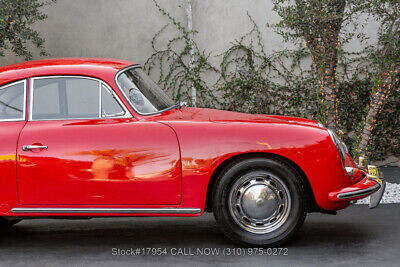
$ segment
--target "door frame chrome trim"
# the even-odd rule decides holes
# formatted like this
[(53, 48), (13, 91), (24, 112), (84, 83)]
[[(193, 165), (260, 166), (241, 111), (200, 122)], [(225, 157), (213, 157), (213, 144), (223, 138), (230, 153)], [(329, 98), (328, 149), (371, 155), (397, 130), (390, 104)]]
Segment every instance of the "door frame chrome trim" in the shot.
[[(29, 78), (29, 112), (28, 121), (53, 121), (76, 120), (99, 120), (112, 119), (129, 118), (133, 118), (133, 116), (112, 87), (107, 83), (101, 79), (88, 76), (80, 75), (49, 75), (47, 76), (35, 76)], [(49, 79), (52, 78), (74, 78), (92, 80), (99, 82), (99, 116), (96, 118), (73, 118), (51, 119), (33, 119), (33, 99), (34, 81), (41, 79)], [(102, 117), (101, 110), (102, 101), (100, 100), (101, 94), (101, 86), (104, 85), (113, 95), (121, 107), (124, 109), (125, 113), (123, 116), (113, 117), (112, 118)]]
[(111, 213), (134, 214), (198, 214), (202, 212), (202, 210), (198, 208), (12, 208), (12, 213)]

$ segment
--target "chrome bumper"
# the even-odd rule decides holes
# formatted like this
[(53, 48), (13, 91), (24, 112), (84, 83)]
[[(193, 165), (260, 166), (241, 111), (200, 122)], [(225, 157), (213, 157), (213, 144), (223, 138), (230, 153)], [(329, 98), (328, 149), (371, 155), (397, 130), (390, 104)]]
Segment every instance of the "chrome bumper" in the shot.
[(381, 178), (382, 184), (381, 182), (380, 187), (377, 192), (373, 193), (370, 197), (370, 199), (369, 208), (372, 209), (378, 206), (379, 205), (385, 191), (386, 187), (386, 181), (382, 179)]
[[(332, 201), (340, 201), (347, 200), (354, 201), (370, 196), (369, 208), (374, 208), (378, 206), (383, 196), (386, 187), (386, 183), (383, 178), (382, 174), (379, 169), (375, 166), (371, 165), (366, 165), (364, 159), (360, 157), (359, 169), (366, 175), (363, 179), (352, 185), (329, 193), (328, 198)], [(346, 169), (347, 172), (351, 171), (350, 169)]]
[(375, 166), (366, 164), (366, 160), (360, 156), (359, 161), (359, 166), (361, 169), (365, 169), (365, 165), (367, 165), (366, 171), (367, 170), (368, 171), (367, 176), (368, 179), (373, 180), (376, 182), (377, 190), (370, 196), (370, 200), (369, 207), (371, 209), (375, 208), (379, 205), (385, 191), (386, 187), (386, 182), (383, 177), (382, 172)]
[(371, 209), (375, 208), (379, 205), (385, 191), (386, 187), (386, 181), (384, 180), (382, 172), (375, 166), (366, 164), (366, 160), (362, 157), (360, 157), (359, 160), (359, 164), (360, 168), (364, 168), (365, 170), (365, 165), (367, 165), (368, 175), (367, 173), (367, 178), (375, 181), (380, 186), (378, 190), (370, 196), (370, 200), (369, 207)]
[(342, 193), (338, 194), (337, 197), (339, 199), (346, 199), (353, 198), (366, 195), (366, 196), (374, 193), (380, 190), (381, 189), (381, 185), (377, 183), (373, 186), (368, 188), (350, 192)]

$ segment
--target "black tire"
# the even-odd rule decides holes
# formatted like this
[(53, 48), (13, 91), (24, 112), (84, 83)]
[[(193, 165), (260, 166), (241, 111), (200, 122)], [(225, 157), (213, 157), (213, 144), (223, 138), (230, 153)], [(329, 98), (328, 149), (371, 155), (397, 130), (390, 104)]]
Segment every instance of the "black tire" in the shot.
[[(222, 232), (231, 239), (243, 245), (250, 246), (265, 246), (272, 247), (282, 245), (290, 240), (302, 225), (307, 214), (307, 196), (305, 187), (298, 173), (289, 165), (280, 159), (272, 158), (247, 158), (232, 163), (220, 176), (213, 190), (213, 212)], [(230, 209), (233, 194), (236, 184), (244, 177), (250, 177), (253, 175), (262, 175), (277, 177), (284, 187), (288, 196), (287, 207), (285, 210), (285, 216), (280, 219), (281, 225), (276, 229), (270, 228), (271, 232), (254, 233), (252, 229), (244, 229), (240, 222), (234, 218), (235, 209)], [(269, 220), (265, 225), (271, 224)], [(235, 199), (241, 199), (238, 195)], [(261, 211), (264, 212), (264, 206)], [(281, 212), (279, 207), (278, 213)], [(251, 189), (251, 186), (246, 187)], [(261, 208), (255, 207), (259, 210)]]

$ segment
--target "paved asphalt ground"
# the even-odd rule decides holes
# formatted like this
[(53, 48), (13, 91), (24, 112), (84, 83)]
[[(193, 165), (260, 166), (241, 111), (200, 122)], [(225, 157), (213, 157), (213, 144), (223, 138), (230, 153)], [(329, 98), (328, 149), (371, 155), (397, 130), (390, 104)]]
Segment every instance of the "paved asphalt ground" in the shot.
[[(154, 265), (169, 266), (201, 266), (208, 265), (263, 266), (267, 265), (278, 266), (377, 266), (400, 266), (400, 204), (384, 204), (371, 211), (366, 205), (356, 205), (342, 211), (335, 215), (309, 214), (302, 228), (294, 240), (282, 251), (286, 256), (251, 255), (255, 250), (242, 249), (234, 245), (220, 233), (212, 214), (206, 214), (198, 218), (129, 218), (117, 219), (107, 218), (78, 221), (62, 220), (26, 220), (13, 227), (0, 233), (0, 266), (57, 266), (61, 265), (78, 266), (150, 266)], [(160, 248), (168, 255), (158, 256), (145, 255), (127, 256), (113, 256), (113, 250), (128, 250), (132, 248), (134, 252), (138, 248)], [(387, 167), (384, 171), (385, 178), (392, 183), (400, 183), (400, 169)], [(208, 254), (212, 248), (215, 255), (199, 255), (200, 251)], [(227, 256), (222, 253), (241, 254), (241, 256)], [(265, 249), (264, 253), (272, 253)], [(174, 255), (178, 253), (187, 255)]]

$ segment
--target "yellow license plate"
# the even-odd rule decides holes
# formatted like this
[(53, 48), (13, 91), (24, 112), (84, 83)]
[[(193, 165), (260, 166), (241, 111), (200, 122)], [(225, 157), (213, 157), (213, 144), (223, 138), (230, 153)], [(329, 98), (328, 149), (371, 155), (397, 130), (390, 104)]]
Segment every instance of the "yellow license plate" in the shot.
[(383, 178), (381, 173), (379, 169), (376, 166), (372, 165), (368, 165), (368, 178), (371, 179), (375, 180), (377, 182), (382, 185), (383, 183), (382, 178)]

